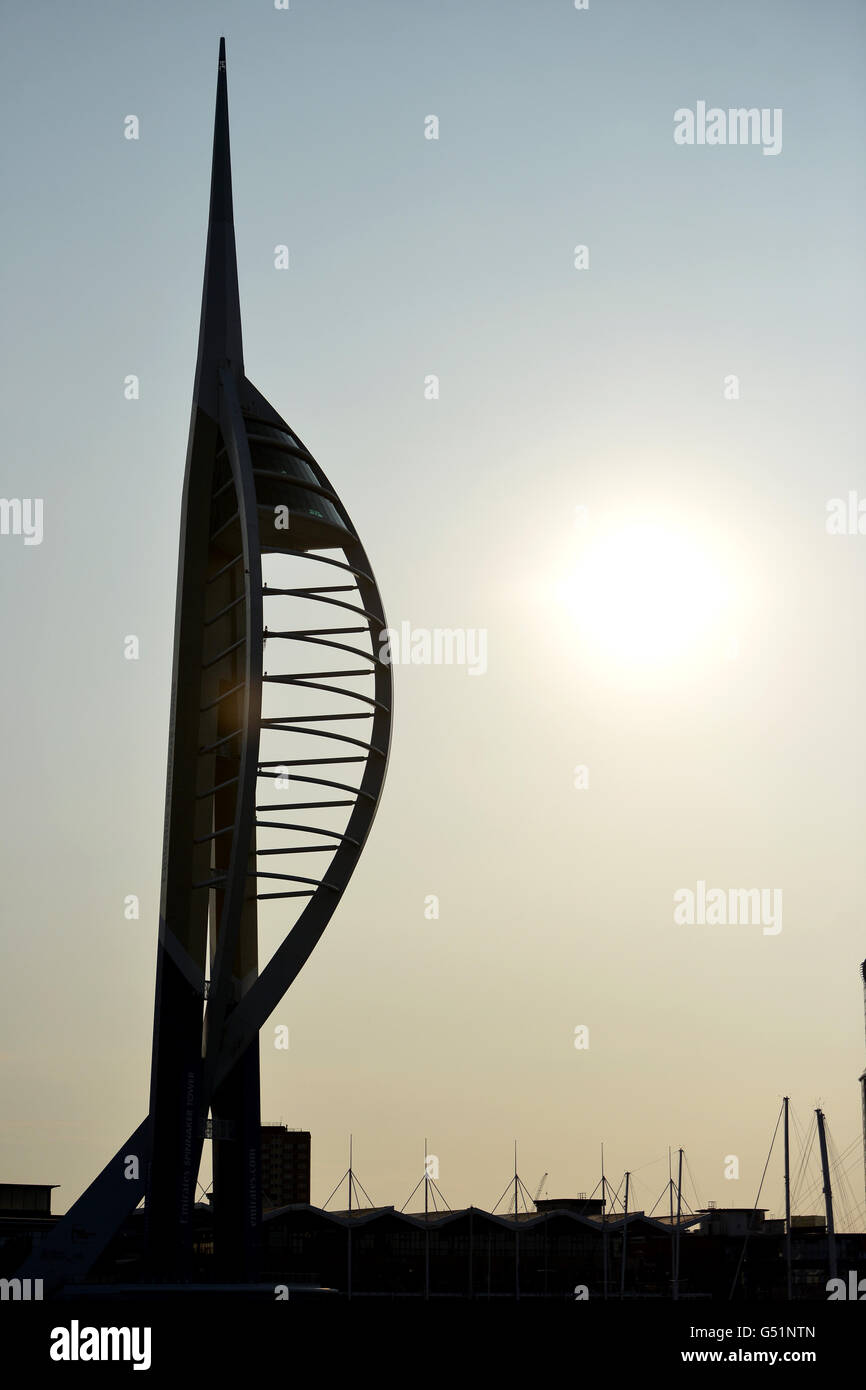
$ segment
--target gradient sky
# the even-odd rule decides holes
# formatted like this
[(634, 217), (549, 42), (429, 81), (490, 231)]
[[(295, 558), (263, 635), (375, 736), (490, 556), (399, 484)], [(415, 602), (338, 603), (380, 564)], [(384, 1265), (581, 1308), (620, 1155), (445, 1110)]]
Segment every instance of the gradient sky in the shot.
[[(866, 536), (828, 536), (826, 502), (866, 486), (864, 463), (864, 7), (859, 3), (593, 0), (585, 13), (566, 0), (291, 0), (290, 11), (217, 0), (137, 5), (5, 6), (2, 22), (4, 497), (45, 499), (42, 545), (1, 535), (4, 766), (0, 1042), (0, 1179), (61, 1183), (54, 1208), (64, 1211), (144, 1116), (148, 1093), (179, 515), (200, 309), (218, 40), (226, 34), (237, 240), (247, 374), (308, 444), (343, 498), (373, 564), (391, 625), (487, 629), (488, 672), (438, 666), (397, 667), (394, 737), (383, 801), (359, 868), (321, 943), (262, 1035), (263, 1117), (312, 1130), (313, 1200), (322, 1203), (345, 1169), (351, 1130), (358, 1174), (375, 1202), (402, 1204), (422, 1173), (425, 1135), (449, 1204), (492, 1206), (509, 1178), (515, 1137), (523, 1181), (556, 1197), (594, 1189), (603, 1141), (609, 1177), (635, 1170), (637, 1205), (650, 1207), (667, 1181), (667, 1146), (684, 1145), (701, 1202), (751, 1206), (784, 1092), (806, 1124), (821, 1102), (840, 1150), (859, 1137), (864, 906)], [(635, 524), (654, 526), (674, 651), (653, 661), (621, 639), (618, 612), (582, 613), (562, 598), (584, 563), (610, 600), (611, 575), (633, 617), (659, 578), (622, 549)], [(712, 886), (782, 888), (784, 928), (675, 926), (672, 894), (702, 879)], [(783, 148), (675, 146), (673, 112), (697, 104), (783, 109)], [(776, 1160), (761, 1204), (778, 1209), (781, 1174)], [(855, 1145), (848, 1176), (862, 1204), (863, 1168)], [(290, 1051), (272, 1049), (273, 1023), (289, 1024)], [(124, 897), (140, 895), (140, 921), (124, 920)], [(124, 660), (125, 635), (140, 637), (141, 660)], [(575, 244), (590, 246), (589, 270), (573, 268)], [(128, 373), (141, 377), (140, 400), (123, 399)], [(290, 270), (274, 269), (273, 248), (290, 246)], [(424, 919), (425, 895), (439, 895), (440, 919)], [(126, 115), (140, 117), (140, 140), (123, 138)], [(728, 1154), (740, 1157), (740, 1181), (723, 1178)], [(726, 375), (740, 377), (740, 400), (723, 397)], [(423, 398), (429, 373), (440, 376), (440, 399)], [(590, 1028), (590, 1049), (574, 1049), (575, 1026)], [(439, 141), (423, 138), (428, 114), (440, 118)], [(589, 788), (574, 788), (575, 765), (589, 768)]]

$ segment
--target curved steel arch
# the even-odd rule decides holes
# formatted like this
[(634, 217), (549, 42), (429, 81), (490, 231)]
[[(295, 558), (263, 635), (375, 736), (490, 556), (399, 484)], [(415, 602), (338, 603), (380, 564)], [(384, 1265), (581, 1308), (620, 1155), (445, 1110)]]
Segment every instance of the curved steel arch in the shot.
[[(326, 720), (348, 717), (349, 711), (323, 715), (321, 721), (301, 731), (288, 716), (288, 722), (269, 721), (269, 727), (299, 735), (350, 741), (353, 749), (363, 748), (367, 755), (361, 760), (354, 751), (344, 757), (293, 760), (293, 765), (339, 764), (364, 761), (363, 775), (356, 790), (326, 778), (289, 774), (289, 778), (308, 785), (322, 785), (354, 794), (354, 806), (326, 872), (307, 893), (310, 899), (300, 916), (254, 984), (247, 990), (229, 1018), (218, 1016), (221, 1044), (216, 1056), (208, 1052), (205, 1073), (209, 1085), (218, 1086), (239, 1057), (251, 1043), (308, 958), (323, 933), (356, 866), (374, 818), (385, 777), (390, 740), (392, 700), (392, 666), (379, 657), (380, 638), (387, 625), (382, 604), (369, 561), (348, 515), (321, 469), (306, 449), (303, 454), (334, 503), (347, 532), (342, 547), (346, 574), (352, 574), (362, 607), (337, 602), (365, 618), (364, 628), (370, 636), (371, 653), (341, 644), (329, 644), (338, 650), (347, 650), (371, 662), (369, 669), (351, 672), (374, 677), (372, 697), (317, 682), (302, 675), (263, 676), (263, 680), (309, 689), (321, 689), (370, 704), (371, 732), (368, 744), (320, 727)], [(289, 545), (268, 547), (268, 554), (302, 554), (314, 563), (333, 560)], [(306, 632), (267, 632), (268, 640), (318, 641), (325, 630), (320, 630), (317, 638)], [(290, 429), (272, 409), (268, 420), (275, 428)], [(303, 596), (315, 602), (335, 602), (314, 590)], [(274, 776), (260, 762), (259, 775)], [(304, 825), (302, 831), (315, 834), (318, 828)], [(261, 412), (266, 406), (259, 396), (257, 410)], [(278, 767), (287, 767), (285, 760), (276, 760)], [(265, 591), (270, 596), (279, 596), (279, 591)], [(281, 810), (279, 803), (268, 809)]]

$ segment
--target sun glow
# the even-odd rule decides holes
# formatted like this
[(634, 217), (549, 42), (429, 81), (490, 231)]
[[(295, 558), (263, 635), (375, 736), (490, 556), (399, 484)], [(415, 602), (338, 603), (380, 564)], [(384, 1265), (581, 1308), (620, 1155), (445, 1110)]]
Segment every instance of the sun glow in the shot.
[(723, 654), (730, 641), (723, 618), (729, 599), (728, 587), (712, 557), (686, 532), (651, 522), (640, 522), (583, 541), (577, 566), (559, 587), (558, 594), (585, 641), (624, 665), (665, 666), (707, 640), (716, 640)]

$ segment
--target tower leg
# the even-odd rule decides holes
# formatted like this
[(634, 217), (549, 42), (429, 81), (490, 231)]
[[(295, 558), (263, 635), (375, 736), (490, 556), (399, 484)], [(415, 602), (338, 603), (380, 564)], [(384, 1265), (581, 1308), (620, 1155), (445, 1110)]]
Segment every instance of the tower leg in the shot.
[(258, 1276), (261, 1215), (260, 1063), (258, 1039), (247, 1050), (216, 1093), (212, 1107), (214, 1123), (213, 1163), (214, 1167), (214, 1245), (215, 1263), (219, 1276), (235, 1281), (239, 1276), (252, 1281)]
[(147, 1212), (146, 1261), (151, 1272), (160, 1279), (187, 1278), (191, 1263), (195, 1193), (203, 1136), (201, 1034), (202, 1001), (199, 993), (185, 977), (161, 943), (158, 964), (158, 1009), (154, 1053), (154, 1077), (152, 1091), (152, 1150)]

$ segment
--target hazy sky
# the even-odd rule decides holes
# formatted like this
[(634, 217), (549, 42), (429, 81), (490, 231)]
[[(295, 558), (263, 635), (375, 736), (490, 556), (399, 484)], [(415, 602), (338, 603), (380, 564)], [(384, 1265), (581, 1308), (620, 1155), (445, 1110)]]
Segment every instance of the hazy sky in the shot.
[[(367, 850), (326, 935), (262, 1036), (263, 1117), (312, 1130), (313, 1201), (323, 1201), (346, 1167), (350, 1130), (360, 1179), (376, 1202), (402, 1204), (422, 1172), (425, 1135), (449, 1204), (493, 1205), (511, 1173), (513, 1139), (530, 1190), (547, 1169), (550, 1196), (593, 1190), (603, 1141), (609, 1176), (636, 1170), (636, 1203), (650, 1207), (667, 1179), (667, 1145), (684, 1145), (702, 1202), (751, 1206), (783, 1093), (805, 1121), (822, 1102), (840, 1148), (859, 1137), (864, 917), (866, 535), (828, 535), (827, 502), (866, 490), (864, 463), (864, 7), (859, 3), (594, 0), (580, 13), (569, 0), (292, 0), (289, 11), (225, 0), (137, 5), (5, 5), (0, 60), (3, 131), (3, 497), (43, 499), (42, 544), (1, 534), (4, 743), (0, 1178), (61, 1183), (54, 1207), (64, 1211), (145, 1115), (148, 1093), (179, 512), (199, 318), (219, 34), (226, 34), (238, 256), (247, 374), (308, 444), (342, 496), (372, 560), (391, 626), (486, 630), (487, 672), (443, 665), (398, 666), (390, 773)], [(782, 146), (675, 144), (674, 111), (698, 106), (781, 111)], [(709, 888), (782, 890), (782, 926), (675, 924), (674, 893)], [(855, 1146), (848, 1176), (862, 1203), (863, 1168)], [(273, 1050), (273, 1024), (289, 1024), (290, 1051)], [(779, 1206), (776, 1161), (761, 1205)], [(126, 895), (140, 895), (140, 920), (124, 920)], [(140, 637), (140, 660), (124, 660), (126, 635)], [(273, 268), (277, 244), (289, 245), (290, 269)], [(127, 375), (140, 377), (140, 400), (124, 399)], [(740, 1180), (724, 1179), (727, 1155), (739, 1156)], [(127, 115), (139, 117), (140, 139), (123, 138)], [(439, 920), (425, 919), (426, 895), (439, 896)]]

